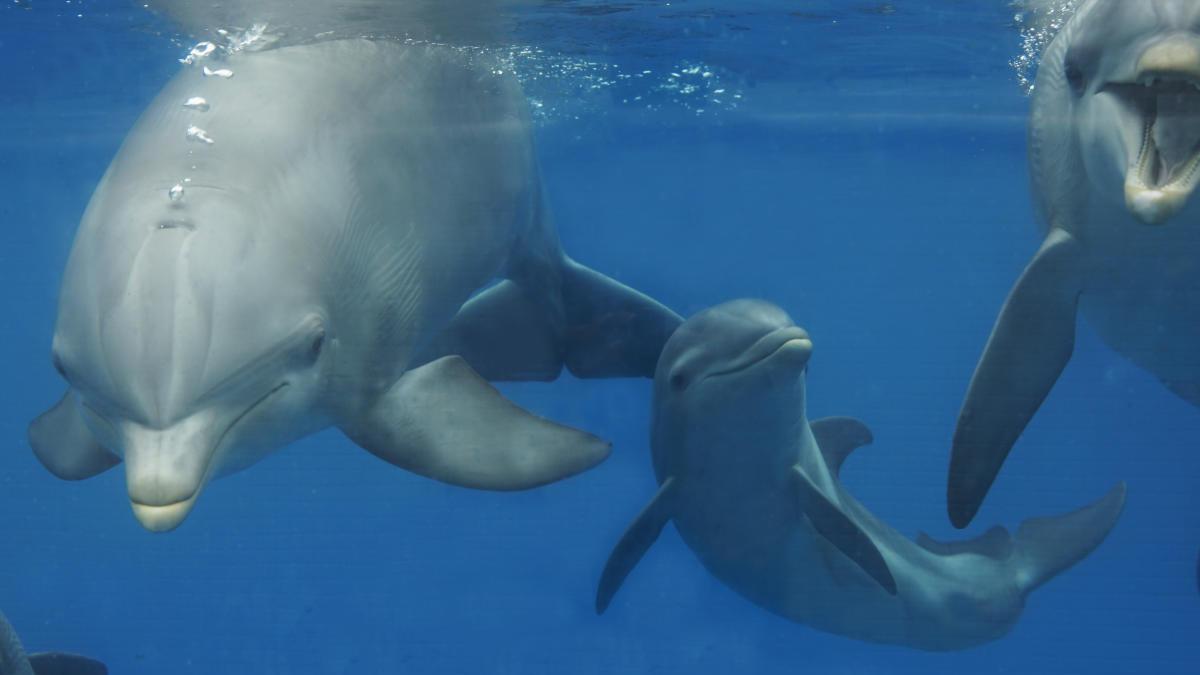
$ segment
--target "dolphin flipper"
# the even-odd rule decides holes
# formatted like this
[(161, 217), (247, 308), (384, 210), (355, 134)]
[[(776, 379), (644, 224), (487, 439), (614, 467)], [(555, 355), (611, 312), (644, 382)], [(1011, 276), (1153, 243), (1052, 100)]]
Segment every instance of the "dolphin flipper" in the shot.
[(49, 652), (30, 655), (29, 661), (35, 675), (107, 675), (108, 669), (104, 664), (98, 661), (77, 655), (59, 652)]
[(869, 535), (865, 532), (837, 506), (829, 501), (825, 496), (811, 481), (801, 467), (795, 466), (792, 473), (797, 493), (797, 500), (801, 510), (820, 535), (857, 565), (891, 595), (897, 595), (896, 583), (885, 560)]
[(489, 490), (522, 490), (553, 482), (589, 469), (609, 456), (610, 444), (589, 434), (536, 417), (504, 398), (457, 356), (448, 356), (407, 372), (368, 410), (341, 424), (343, 430), (354, 442), (386, 461), (419, 474), (454, 485)]
[[(683, 321), (678, 315), (652, 299), (563, 256), (560, 265), (532, 265), (515, 280), (506, 280), (468, 300), (446, 329), (413, 361), (419, 365), (447, 355), (461, 355), (481, 376), (490, 381), (535, 380), (547, 381), (556, 379), (564, 366), (580, 378), (629, 377), (652, 377), (664, 342)], [(557, 287), (562, 292), (546, 292)]]
[(656, 540), (671, 517), (672, 496), (675, 477), (668, 477), (651, 501), (634, 520), (627, 529), (609, 556), (599, 582), (595, 602), (596, 613), (601, 614), (605, 612), (615, 594), (625, 579)]
[(855, 449), (873, 442), (873, 436), (870, 430), (863, 422), (851, 417), (827, 417), (810, 422), (810, 427), (819, 448), (831, 473), (836, 477), (840, 475), (840, 470), (845, 460)]
[(1081, 249), (1077, 241), (1062, 229), (1053, 229), (1012, 289), (999, 316), (970, 383), (959, 417), (952, 446), (947, 495), (949, 516), (955, 527), (964, 528), (973, 519), (1011, 448), (1053, 386), (1073, 352)]
[(36, 457), (53, 475), (65, 480), (79, 480), (92, 477), (120, 463), (120, 458), (100, 445), (93, 436), (80, 415), (72, 391), (68, 390), (56, 405), (35, 419), (29, 426), (28, 437)]

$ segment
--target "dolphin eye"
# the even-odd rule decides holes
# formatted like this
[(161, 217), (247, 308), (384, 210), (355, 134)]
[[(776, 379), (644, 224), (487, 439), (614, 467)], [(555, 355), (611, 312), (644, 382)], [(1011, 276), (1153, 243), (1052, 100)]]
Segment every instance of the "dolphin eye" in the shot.
[(690, 379), (684, 371), (677, 371), (670, 376), (669, 381), (669, 385), (673, 391), (680, 392), (687, 388), (690, 382)]
[(307, 354), (310, 363), (316, 362), (323, 350), (326, 339), (326, 335), (324, 330), (319, 330), (313, 337), (308, 347)]
[(1072, 91), (1077, 97), (1083, 94), (1086, 82), (1084, 74), (1081, 68), (1073, 60), (1068, 60), (1065, 66), (1064, 73), (1066, 80)]

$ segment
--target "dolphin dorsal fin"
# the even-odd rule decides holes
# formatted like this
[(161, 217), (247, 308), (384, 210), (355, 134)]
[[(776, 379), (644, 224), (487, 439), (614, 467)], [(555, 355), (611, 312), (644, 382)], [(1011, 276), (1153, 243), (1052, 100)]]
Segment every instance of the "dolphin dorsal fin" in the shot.
[(663, 528), (670, 519), (673, 505), (676, 481), (675, 477), (668, 477), (662, 484), (653, 498), (629, 526), (609, 556), (598, 585), (595, 606), (597, 614), (602, 614), (606, 609), (624, 580), (659, 536)]
[(1003, 526), (994, 526), (978, 537), (967, 540), (951, 542), (939, 542), (923, 532), (919, 533), (916, 540), (918, 545), (933, 554), (943, 556), (951, 556), (961, 554), (975, 554), (998, 560), (1007, 559), (1013, 550), (1012, 538), (1008, 531)]
[(810, 422), (810, 427), (819, 448), (831, 473), (836, 477), (840, 474), (841, 467), (847, 456), (857, 448), (872, 443), (874, 437), (866, 424), (852, 417), (827, 417)]

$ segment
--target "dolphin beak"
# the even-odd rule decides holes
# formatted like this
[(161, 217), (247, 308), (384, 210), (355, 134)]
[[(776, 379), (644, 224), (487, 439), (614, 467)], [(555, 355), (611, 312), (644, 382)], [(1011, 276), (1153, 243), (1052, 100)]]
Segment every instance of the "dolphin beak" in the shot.
[(144, 528), (152, 532), (158, 533), (171, 531), (179, 526), (190, 512), (196, 501), (198, 493), (185, 500), (164, 506), (151, 506), (131, 501), (131, 506), (135, 517)]
[(1109, 84), (1109, 89), (1126, 102), (1142, 121), (1141, 145), (1127, 170), (1124, 189), (1127, 208), (1136, 218), (1149, 225), (1164, 224), (1186, 205), (1200, 178), (1200, 40), (1189, 34), (1178, 34), (1157, 42), (1144, 51), (1136, 64), (1134, 82)]
[(123, 441), (128, 493), (134, 515), (147, 530), (164, 533), (178, 527), (190, 512), (207, 479), (217, 440), (212, 431), (213, 426), (206, 415), (196, 415), (162, 430), (133, 425), (125, 431)]

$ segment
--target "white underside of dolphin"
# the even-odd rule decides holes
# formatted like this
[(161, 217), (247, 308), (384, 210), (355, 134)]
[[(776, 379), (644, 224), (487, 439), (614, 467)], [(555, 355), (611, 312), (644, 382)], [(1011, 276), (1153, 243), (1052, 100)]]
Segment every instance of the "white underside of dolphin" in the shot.
[(143, 114), (102, 179), (79, 228), (63, 281), (54, 344), (55, 364), (71, 386), (60, 403), (30, 426), (30, 440), (39, 459), (62, 479), (84, 479), (123, 461), (134, 515), (150, 530), (168, 530), (181, 523), (209, 479), (248, 467), (266, 454), (325, 426), (336, 425), (361, 446), (395, 465), (456, 485), (501, 491), (533, 487), (583, 471), (607, 457), (607, 442), (531, 415), (504, 399), (486, 380), (555, 379), (564, 366), (580, 377), (651, 377), (657, 353), (680, 319), (658, 303), (568, 259), (562, 252), (542, 194), (525, 98), (513, 74), (479, 52), (450, 47), (363, 40), (343, 40), (202, 59), (177, 75)]
[(1104, 540), (1123, 509), (1125, 487), (1119, 484), (1098, 502), (1065, 516), (1026, 520), (1013, 537), (999, 527), (970, 542), (938, 543), (924, 535), (912, 542), (874, 516), (843, 488), (837, 475), (852, 450), (873, 440), (866, 426), (852, 418), (829, 418), (809, 423), (805, 414), (804, 373), (812, 343), (778, 308), (759, 301), (735, 301), (705, 311), (685, 323), (666, 345), (656, 376), (652, 452), (660, 490), (627, 530), (607, 561), (597, 592), (597, 611), (603, 612), (626, 577), (669, 521), (712, 574), (757, 605), (800, 623), (850, 637), (929, 650), (951, 650), (971, 647), (1004, 636), (1020, 617), (1028, 593), (1083, 558)]
[(27, 655), (17, 635), (4, 615), (0, 612), (0, 675), (106, 675), (108, 671), (104, 664), (85, 657), (59, 652), (50, 652)]

